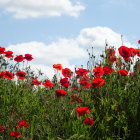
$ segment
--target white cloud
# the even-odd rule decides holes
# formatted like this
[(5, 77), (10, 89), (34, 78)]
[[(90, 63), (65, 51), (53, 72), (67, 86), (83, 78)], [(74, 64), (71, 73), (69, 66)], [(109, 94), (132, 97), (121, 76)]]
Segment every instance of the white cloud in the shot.
[(66, 15), (71, 16), (78, 17), (80, 12), (85, 9), (85, 7), (79, 3), (75, 4), (72, 3), (71, 0), (0, 0), (0, 8), (2, 8), (6, 11), (10, 13), (12, 13), (15, 18), (23, 19), (30, 18), (47, 17), (57, 16)]
[[(64, 39), (58, 39), (58, 41), (53, 42), (49, 44), (45, 44), (41, 42), (37, 42), (33, 41), (33, 42), (22, 43), (14, 45), (7, 46), (7, 50), (13, 50), (15, 54), (24, 54), (28, 53), (32, 54), (35, 59), (30, 63), (34, 68), (37, 68), (42, 70), (42, 72), (46, 73), (51, 79), (53, 71), (52, 65), (55, 64), (61, 63), (64, 67), (74, 68), (74, 65), (78, 65), (78, 67), (80, 67), (82, 60), (87, 60), (88, 56), (86, 50), (87, 49), (89, 49), (92, 45), (94, 48), (94, 54), (97, 56), (100, 52), (100, 55), (105, 48), (105, 40), (108, 40), (108, 44), (115, 47), (116, 48), (120, 47), (122, 45), (121, 38), (121, 34), (115, 32), (109, 28), (105, 27), (95, 27), (93, 28), (88, 28), (82, 29), (77, 37), (70, 39), (62, 38)], [(124, 40), (124, 45), (131, 47), (133, 46), (125, 37)]]
[[(121, 46), (122, 44), (121, 38), (121, 34), (118, 33), (113, 31), (113, 30), (107, 27), (103, 27), (97, 26), (99, 27), (89, 28), (82, 29), (76, 40), (78, 42), (79, 46), (87, 47), (87, 45), (90, 46), (92, 45), (94, 48), (95, 53), (97, 54), (101, 53), (101, 50), (104, 50), (106, 39), (108, 43), (111, 46), (115, 46), (117, 48)], [(124, 35), (123, 40), (125, 41), (123, 41), (126, 46), (131, 47), (132, 45), (127, 39)]]

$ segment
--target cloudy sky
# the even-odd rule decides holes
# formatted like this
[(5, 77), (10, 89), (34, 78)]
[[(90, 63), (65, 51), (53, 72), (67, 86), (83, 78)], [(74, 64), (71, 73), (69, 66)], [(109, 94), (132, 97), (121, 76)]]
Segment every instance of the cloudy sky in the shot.
[(139, 8), (140, 4), (140, 0), (0, 0), (0, 46), (3, 46), (7, 48), (7, 50), (13, 50), (16, 54), (20, 54), (31, 53), (35, 59), (31, 64), (36, 68), (41, 68), (43, 72), (48, 72), (49, 77), (53, 71), (51, 67), (54, 64), (60, 63), (64, 65), (64, 67), (74, 67), (75, 65), (80, 68), (80, 65), (85, 65), (87, 60), (87, 54), (86, 50), (93, 46), (95, 55), (97, 55), (103, 51), (105, 44), (105, 40), (107, 40), (109, 44), (118, 48), (121, 44), (121, 33), (124, 37), (124, 43), (129, 47), (135, 45), (140, 38), (140, 32), (139, 28), (140, 22), (140, 17), (139, 19), (140, 12)]

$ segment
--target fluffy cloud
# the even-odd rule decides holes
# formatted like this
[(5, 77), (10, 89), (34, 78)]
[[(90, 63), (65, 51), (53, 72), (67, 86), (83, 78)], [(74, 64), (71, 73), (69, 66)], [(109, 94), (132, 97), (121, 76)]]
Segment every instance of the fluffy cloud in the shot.
[[(86, 28), (81, 30), (80, 33), (76, 39), (76, 42), (78, 42), (79, 46), (85, 47), (90, 46), (92, 45), (94, 48), (95, 54), (98, 54), (102, 52), (100, 51), (103, 51), (105, 46), (105, 42), (109, 42), (107, 43), (111, 46), (114, 46), (116, 48), (120, 47), (122, 45), (121, 34), (118, 33), (113, 31), (113, 30), (107, 27), (103, 27), (97, 26), (99, 27), (90, 28)], [(127, 39), (124, 35), (123, 40), (123, 42), (126, 46), (131, 47), (132, 45)]]
[(81, 11), (85, 9), (85, 7), (79, 3), (75, 4), (72, 3), (71, 0), (36, 0), (0, 0), (0, 8), (2, 8), (6, 11), (12, 13), (15, 18), (26, 19), (32, 17), (30, 18), (47, 17), (66, 15), (71, 16), (78, 17), (80, 12)]
[[(49, 44), (45, 44), (41, 42), (37, 42), (33, 41), (33, 42), (22, 43), (14, 45), (7, 46), (7, 50), (12, 50), (17, 54), (24, 54), (28, 53), (32, 54), (35, 59), (30, 63), (35, 70), (37, 68), (42, 70), (42, 72), (47, 73), (48, 77), (52, 78), (53, 70), (52, 65), (54, 64), (61, 63), (64, 67), (68, 67), (72, 69), (74, 68), (74, 65), (78, 65), (79, 68), (80, 66), (84, 60), (88, 60), (88, 55), (86, 51), (86, 50), (91, 48), (92, 45), (94, 49), (94, 53), (96, 56), (104, 51), (105, 47), (105, 40), (107, 40), (109, 45), (113, 46), (116, 48), (120, 47), (122, 45), (121, 38), (121, 34), (115, 32), (109, 28), (105, 27), (95, 27), (93, 28), (88, 28), (82, 29), (77, 37), (69, 39), (63, 38)], [(124, 44), (129, 47), (130, 47), (134, 46), (125, 38), (124, 39)]]

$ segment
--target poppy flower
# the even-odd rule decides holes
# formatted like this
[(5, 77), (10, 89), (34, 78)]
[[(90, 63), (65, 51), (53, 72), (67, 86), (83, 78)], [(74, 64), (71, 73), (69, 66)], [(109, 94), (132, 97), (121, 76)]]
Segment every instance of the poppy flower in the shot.
[(56, 90), (55, 92), (57, 97), (62, 97), (67, 95), (67, 91), (63, 90)]
[(82, 76), (87, 74), (88, 72), (88, 70), (82, 68), (78, 68), (78, 70), (76, 72), (77, 75)]
[(88, 107), (77, 107), (76, 110), (78, 114), (78, 117), (83, 116), (85, 114), (91, 113), (90, 112), (90, 111)]
[(92, 82), (92, 86), (95, 87), (99, 87), (103, 85), (104, 85), (105, 80), (101, 78), (95, 78)]
[(63, 87), (68, 88), (70, 85), (68, 79), (69, 78), (62, 78), (60, 81), (60, 83)]
[(6, 51), (4, 52), (5, 56), (5, 57), (9, 58), (13, 57), (13, 52), (11, 51)]
[(94, 76), (99, 77), (103, 75), (104, 73), (103, 67), (97, 66), (99, 67), (97, 67), (93, 69), (94, 75)]
[(5, 48), (1, 47), (0, 48), (0, 54), (4, 54)]
[(96, 123), (95, 122), (94, 120), (90, 118), (87, 118), (83, 120), (84, 123), (89, 125), (91, 126)]
[(78, 103), (82, 103), (83, 101), (80, 97), (80, 96), (76, 94), (72, 94), (71, 96), (72, 100), (71, 103), (78, 102)]
[(118, 60), (118, 58), (114, 56), (110, 56), (108, 60), (109, 62), (113, 63)]
[(31, 61), (33, 58), (31, 54), (25, 54), (24, 59), (28, 60), (26, 61)]
[(124, 58), (125, 61), (131, 61), (131, 60), (130, 56), (129, 58)]
[(53, 68), (57, 70), (62, 70), (63, 68), (61, 64), (55, 64), (54, 63)]
[(138, 44), (140, 44), (140, 40), (138, 40)]
[(26, 75), (26, 72), (16, 72), (16, 77), (17, 75), (18, 79), (24, 80)]
[(7, 71), (5, 71), (4, 74), (4, 78), (10, 79), (10, 80), (14, 78), (14, 76), (11, 72)]
[(21, 120), (17, 123), (19, 124), (15, 127), (23, 127), (21, 126), (27, 127), (30, 125), (26, 123), (28, 122), (25, 120)]
[(3, 78), (5, 73), (5, 71), (0, 71), (0, 78)]
[(70, 69), (68, 68), (64, 68), (66, 69), (62, 69), (62, 75), (65, 77), (71, 77), (72, 75), (72, 73)]
[(18, 62), (22, 62), (24, 59), (23, 55), (17, 55), (14, 59), (14, 61)]
[(86, 80), (89, 81), (90, 79), (90, 77), (86, 75), (85, 75), (81, 78)]
[(90, 82), (84, 79), (81, 79), (79, 82), (80, 84), (86, 88), (90, 88)]
[(80, 78), (80, 75), (76, 75), (76, 79)]
[(41, 81), (38, 81), (37, 78), (33, 78), (32, 80), (32, 84), (35, 85), (41, 85)]
[(22, 137), (21, 133), (20, 135), (18, 131), (11, 131), (10, 134), (10, 136), (18, 138)]
[(139, 56), (140, 58), (140, 49), (135, 49), (137, 56)]
[(114, 69), (110, 68), (112, 67), (106, 66), (104, 68), (103, 66), (104, 74), (106, 74), (107, 75), (113, 73), (114, 71)]
[(110, 48), (108, 49), (107, 50), (107, 55), (110, 56), (114, 56), (116, 52), (114, 51), (116, 50)]
[(121, 76), (127, 76), (128, 75), (128, 71), (124, 69), (119, 69), (118, 71)]
[(46, 80), (45, 83), (43, 83), (44, 86), (48, 88), (52, 88), (53, 87), (53, 83), (49, 80)]
[(128, 47), (124, 46), (121, 46), (118, 50), (120, 55), (125, 59), (129, 58), (131, 55), (131, 51)]
[(131, 56), (135, 56), (137, 54), (135, 49), (133, 48), (129, 48), (131, 52)]
[(70, 89), (74, 90), (78, 90), (78, 87), (73, 87)]
[(0, 132), (4, 132), (5, 130), (3, 126), (1, 124), (0, 126)]

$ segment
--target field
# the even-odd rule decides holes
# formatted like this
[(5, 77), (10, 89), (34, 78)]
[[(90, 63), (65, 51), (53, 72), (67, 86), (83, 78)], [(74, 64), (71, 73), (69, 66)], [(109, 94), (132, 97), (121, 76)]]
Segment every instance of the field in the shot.
[[(68, 68), (64, 68), (61, 64), (51, 64), (55, 72), (53, 79), (49, 79), (43, 76), (43, 75), (40, 71), (36, 74), (30, 68), (30, 62), (36, 57), (29, 54), (15, 56), (14, 52), (7, 50), (3, 47), (0, 47), (0, 140), (7, 140), (21, 139), (26, 140), (140, 140), (140, 59), (140, 49), (125, 47), (127, 46), (122, 46), (117, 49), (107, 46), (106, 45), (104, 53), (100, 55), (100, 61), (95, 62), (95, 55), (89, 52), (89, 60), (87, 63), (87, 68), (77, 68), (73, 71)], [(115, 54), (119, 51), (119, 55)], [(62, 74), (61, 78), (58, 77)]]

